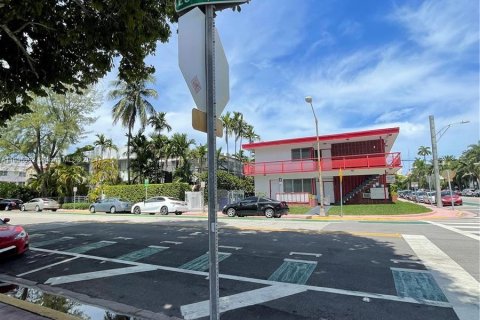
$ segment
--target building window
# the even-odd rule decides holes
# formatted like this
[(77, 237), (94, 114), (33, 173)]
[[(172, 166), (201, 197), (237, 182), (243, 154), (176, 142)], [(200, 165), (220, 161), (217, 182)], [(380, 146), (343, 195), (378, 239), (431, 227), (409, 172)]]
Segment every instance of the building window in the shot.
[(314, 181), (316, 179), (283, 179), (283, 186), (284, 192), (303, 192), (312, 193)]
[(291, 159), (293, 160), (312, 159), (313, 155), (313, 148), (299, 148), (295, 149), (292, 149), (291, 152)]
[(26, 172), (18, 172), (18, 176), (21, 177), (26, 177)]
[(7, 176), (8, 175), (8, 171), (0, 171), (0, 176)]

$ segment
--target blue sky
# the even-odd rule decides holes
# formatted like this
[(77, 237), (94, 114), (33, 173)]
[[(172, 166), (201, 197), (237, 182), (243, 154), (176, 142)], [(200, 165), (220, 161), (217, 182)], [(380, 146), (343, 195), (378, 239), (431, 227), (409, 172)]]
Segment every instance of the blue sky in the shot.
[[(439, 141), (439, 156), (448, 155), (459, 156), (468, 145), (478, 143), (479, 136), (479, 1), (465, 0), (398, 1), (270, 0), (253, 0), (243, 6), (240, 13), (228, 9), (217, 13), (216, 23), (230, 67), (230, 100), (223, 112), (243, 112), (246, 121), (253, 125), (263, 141), (316, 135), (310, 107), (304, 101), (304, 96), (311, 95), (318, 119), (320, 134), (328, 134), (400, 126), (400, 133), (392, 150), (402, 152), (402, 159), (414, 159), (419, 146), (431, 146), (428, 115), (434, 114), (437, 130), (449, 124), (466, 120), (471, 123), (452, 126)], [(160, 97), (152, 102), (158, 111), (166, 112), (168, 121), (174, 132), (186, 133), (198, 143), (206, 143), (206, 135), (191, 128), (191, 111), (194, 103), (178, 66), (177, 25), (172, 25), (173, 32), (169, 43), (158, 45), (156, 55), (147, 58), (147, 62), (156, 66), (155, 87)], [(126, 144), (125, 129), (112, 125), (111, 109), (114, 102), (105, 99), (97, 114), (99, 118), (84, 141), (92, 144), (95, 133), (103, 133), (120, 145)], [(117, 73), (113, 71), (98, 83), (99, 92), (107, 93), (109, 83)], [(224, 138), (217, 140), (217, 146), (226, 151)]]

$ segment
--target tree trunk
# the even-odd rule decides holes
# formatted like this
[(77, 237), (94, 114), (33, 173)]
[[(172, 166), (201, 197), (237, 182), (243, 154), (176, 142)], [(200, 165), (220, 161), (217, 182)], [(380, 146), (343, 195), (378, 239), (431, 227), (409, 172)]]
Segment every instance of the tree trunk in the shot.
[(130, 186), (130, 143), (131, 131), (131, 127), (129, 127), (129, 130), (127, 140), (127, 177), (128, 183)]

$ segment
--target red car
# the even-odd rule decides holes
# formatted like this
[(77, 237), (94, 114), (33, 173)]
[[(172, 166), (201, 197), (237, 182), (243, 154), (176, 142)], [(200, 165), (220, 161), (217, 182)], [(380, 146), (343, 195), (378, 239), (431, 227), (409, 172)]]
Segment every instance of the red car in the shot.
[(23, 227), (7, 224), (10, 220), (9, 218), (0, 219), (0, 257), (4, 256), (15, 255), (20, 255), (27, 251), (29, 247), (29, 238), (28, 234)]
[(452, 204), (452, 200), (453, 200), (454, 205), (461, 205), (463, 204), (463, 200), (462, 199), (459, 195), (452, 192), (452, 196), (451, 196), (449, 191), (442, 191), (441, 194), (442, 205), (445, 206), (451, 206)]

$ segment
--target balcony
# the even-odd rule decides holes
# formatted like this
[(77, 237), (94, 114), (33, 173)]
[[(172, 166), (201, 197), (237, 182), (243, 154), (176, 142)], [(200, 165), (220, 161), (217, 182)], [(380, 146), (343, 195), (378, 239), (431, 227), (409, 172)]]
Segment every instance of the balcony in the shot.
[[(322, 158), (321, 163), (322, 171), (337, 171), (341, 168), (342, 170), (351, 169), (391, 168), (400, 168), (401, 164), (400, 153), (396, 152), (394, 153), (384, 153), (368, 154), (349, 156), (343, 156), (328, 158)], [(318, 163), (317, 159), (303, 159), (301, 160), (291, 160), (264, 162), (257, 162), (245, 163), (243, 169), (245, 175), (250, 176), (272, 174), (284, 174), (289, 173), (312, 172), (318, 171)]]

